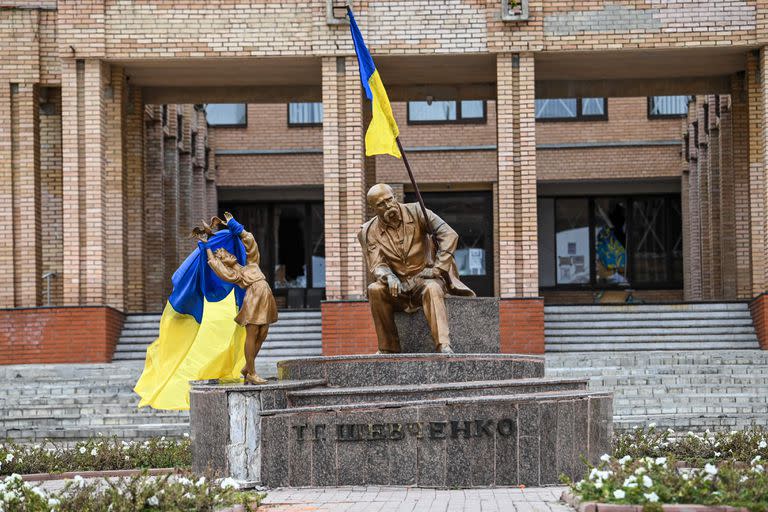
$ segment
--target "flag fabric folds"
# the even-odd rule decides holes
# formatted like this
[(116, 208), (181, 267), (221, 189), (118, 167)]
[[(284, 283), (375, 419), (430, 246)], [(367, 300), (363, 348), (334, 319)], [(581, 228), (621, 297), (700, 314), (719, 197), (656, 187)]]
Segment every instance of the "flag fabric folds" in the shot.
[(361, 81), (367, 97), (372, 103), (372, 119), (365, 136), (366, 155), (389, 154), (401, 159), (401, 155), (396, 140), (399, 134), (399, 129), (393, 115), (390, 103), (378, 71), (375, 67), (373, 60), (366, 46), (351, 9), (347, 9), (350, 20), (350, 28), (356, 54), (358, 59)]
[[(196, 248), (174, 273), (172, 279), (173, 289), (161, 318), (159, 336), (148, 348), (143, 372), (134, 389), (141, 398), (139, 407), (150, 406), (156, 409), (189, 410), (189, 380), (234, 379), (240, 377), (240, 369), (245, 363), (244, 353), (245, 329), (234, 322), (244, 296), (244, 290), (219, 278), (207, 264), (207, 255)], [(228, 228), (214, 234), (206, 244), (212, 251), (222, 247), (235, 256), (241, 265), (246, 261), (245, 249), (238, 236), (243, 226), (231, 219)]]

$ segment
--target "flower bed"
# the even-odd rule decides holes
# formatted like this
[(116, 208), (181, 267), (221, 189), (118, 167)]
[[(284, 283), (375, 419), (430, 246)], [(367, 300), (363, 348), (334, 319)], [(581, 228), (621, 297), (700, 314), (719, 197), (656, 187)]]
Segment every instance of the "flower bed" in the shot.
[[(662, 510), (664, 504), (674, 505), (687, 504), (736, 507), (741, 510), (768, 511), (768, 477), (765, 464), (768, 457), (768, 434), (760, 429), (698, 435), (691, 432), (676, 437), (674, 430), (658, 431), (652, 426), (646, 429), (640, 429), (615, 437), (613, 455), (603, 455), (597, 467), (590, 467), (587, 476), (577, 483), (568, 482), (571, 488), (565, 499), (581, 510), (599, 511), (611, 508), (599, 504), (633, 505), (645, 511)], [(633, 506), (623, 508), (627, 510), (634, 510)], [(678, 507), (670, 510), (682, 510)]]
[(163, 438), (154, 438), (141, 442), (128, 442), (113, 438), (96, 437), (79, 443), (72, 447), (66, 447), (50, 442), (33, 445), (19, 445), (8, 442), (0, 444), (0, 475), (40, 473), (57, 473), (71, 471), (98, 471), (143, 468), (187, 468), (191, 466), (191, 443), (188, 437), (177, 440)]
[(65, 485), (64, 490), (49, 493), (22, 480), (19, 475), (11, 475), (0, 481), (0, 510), (32, 512), (85, 512), (174, 511), (212, 511), (238, 504), (243, 505), (245, 509), (255, 508), (264, 496), (263, 494), (239, 492), (233, 480), (226, 479), (216, 483), (202, 477), (198, 478), (188, 474), (153, 477), (145, 475), (129, 478), (89, 482), (81, 477), (76, 477)]

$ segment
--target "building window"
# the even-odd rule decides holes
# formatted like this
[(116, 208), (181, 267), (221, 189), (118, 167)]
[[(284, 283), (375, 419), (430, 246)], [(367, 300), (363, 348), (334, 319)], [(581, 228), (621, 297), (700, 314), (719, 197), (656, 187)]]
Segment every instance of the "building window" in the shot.
[(607, 120), (607, 103), (605, 98), (559, 98), (557, 99), (539, 99), (535, 100), (535, 115), (537, 120), (548, 121), (555, 121), (578, 120), (588, 121), (599, 120)]
[(482, 123), (486, 122), (486, 102), (482, 100), (463, 100), (459, 101), (451, 100), (449, 101), (409, 101), (407, 105), (407, 118), (409, 124), (429, 124), (452, 123)]
[(543, 288), (598, 289), (634, 287), (641, 288), (680, 288), (682, 284), (682, 224), (680, 195), (650, 195), (640, 196), (539, 198), (539, 253), (540, 283)]
[(652, 96), (648, 98), (648, 118), (655, 118), (678, 117), (685, 117), (688, 113), (688, 105), (690, 100), (690, 96)]
[(221, 104), (208, 104), (205, 108), (207, 122), (209, 126), (222, 127), (247, 127), (247, 106), (245, 103), (227, 104)]
[(322, 103), (318, 102), (303, 102), (299, 103), (288, 103), (288, 123), (289, 127), (311, 126), (321, 126), (323, 121), (323, 110)]

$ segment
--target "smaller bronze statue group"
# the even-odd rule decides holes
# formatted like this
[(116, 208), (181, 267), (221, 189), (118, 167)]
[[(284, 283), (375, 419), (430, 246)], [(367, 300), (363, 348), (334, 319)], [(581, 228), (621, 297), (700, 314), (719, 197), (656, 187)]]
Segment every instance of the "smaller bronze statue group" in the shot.
[(204, 245), (217, 227), (225, 225), (233, 218), (229, 212), (225, 212), (223, 221), (217, 217), (212, 218), (210, 225), (204, 222), (192, 230), (192, 236), (198, 239), (202, 249), (206, 251), (208, 264), (221, 280), (237, 285), (245, 290), (245, 295), (238, 313), (234, 320), (239, 325), (246, 329), (245, 348), (245, 367), (240, 371), (246, 384), (262, 384), (268, 382), (255, 372), (255, 359), (268, 333), (269, 325), (277, 321), (277, 307), (271, 290), (259, 266), (260, 256), (258, 246), (253, 235), (244, 229), (238, 234), (246, 250), (246, 265), (239, 264), (235, 256), (222, 248), (213, 251)]
[[(452, 354), (445, 295), (474, 296), (474, 292), (459, 280), (454, 254), (458, 243), (458, 234), (437, 215), (415, 203), (404, 204), (397, 201), (391, 187), (385, 184), (376, 184), (367, 192), (367, 202), (376, 215), (363, 225), (358, 236), (372, 281), (368, 288), (368, 296), (378, 340), (378, 354), (400, 353), (401, 347), (394, 317), (396, 311), (414, 312), (422, 307), (430, 328), (436, 353)], [(255, 371), (255, 359), (267, 335), (270, 324), (277, 321), (277, 308), (272, 292), (259, 266), (260, 256), (258, 247), (252, 234), (244, 229), (239, 235), (246, 251), (246, 265), (240, 265), (234, 255), (221, 248), (214, 252), (206, 246), (207, 239), (218, 229), (226, 226), (234, 217), (226, 211), (223, 220), (215, 216), (209, 224), (204, 222), (192, 230), (192, 237), (198, 239), (201, 250), (206, 251), (208, 264), (218, 277), (245, 290), (245, 296), (234, 322), (246, 328), (245, 355), (246, 364), (241, 373), (247, 384), (261, 384), (266, 382)]]

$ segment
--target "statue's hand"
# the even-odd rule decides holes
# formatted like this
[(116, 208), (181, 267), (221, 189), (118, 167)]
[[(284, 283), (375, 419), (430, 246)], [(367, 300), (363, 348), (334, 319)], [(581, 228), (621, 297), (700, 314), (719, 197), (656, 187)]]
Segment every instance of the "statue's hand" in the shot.
[(233, 216), (230, 212), (226, 211), (224, 213), (225, 220), (224, 218), (224, 223), (227, 224), (232, 218), (233, 220)]
[(394, 297), (398, 296), (400, 292), (401, 284), (400, 280), (393, 274), (389, 274), (387, 277), (387, 282), (391, 296)]

